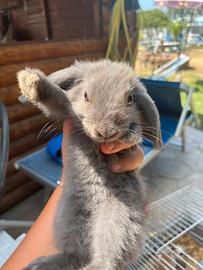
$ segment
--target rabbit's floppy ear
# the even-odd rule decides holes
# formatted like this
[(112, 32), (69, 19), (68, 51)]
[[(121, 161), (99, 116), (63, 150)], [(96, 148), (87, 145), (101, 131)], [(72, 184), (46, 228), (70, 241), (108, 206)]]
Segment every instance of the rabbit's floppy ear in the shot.
[(137, 89), (136, 89), (133, 94), (135, 102), (144, 120), (143, 126), (142, 129), (144, 137), (148, 138), (151, 142), (152, 140), (155, 149), (160, 149), (162, 145), (162, 140), (160, 126), (159, 114), (154, 102), (151, 98), (147, 93), (146, 91), (141, 91)]
[(67, 68), (59, 70), (53, 73), (48, 76), (49, 81), (57, 85), (62, 89), (66, 91), (72, 88), (76, 82), (80, 81), (82, 76), (82, 74), (80, 70), (76, 67), (74, 65)]

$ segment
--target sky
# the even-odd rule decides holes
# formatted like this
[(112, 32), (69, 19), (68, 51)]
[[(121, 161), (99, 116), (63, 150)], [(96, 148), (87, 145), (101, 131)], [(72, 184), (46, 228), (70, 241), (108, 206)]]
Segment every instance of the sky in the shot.
[(149, 9), (153, 9), (154, 7), (154, 0), (139, 0), (139, 3), (142, 9), (146, 10)]

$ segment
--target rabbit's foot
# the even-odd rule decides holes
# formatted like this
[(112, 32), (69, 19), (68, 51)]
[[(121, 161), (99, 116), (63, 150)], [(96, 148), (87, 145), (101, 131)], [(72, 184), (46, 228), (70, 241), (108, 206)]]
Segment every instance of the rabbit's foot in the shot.
[(40, 83), (41, 77), (40, 79), (39, 71), (35, 69), (26, 68), (26, 69), (20, 71), (17, 75), (19, 86), (23, 95), (27, 97), (29, 101), (33, 102), (37, 102), (39, 98), (39, 91)]

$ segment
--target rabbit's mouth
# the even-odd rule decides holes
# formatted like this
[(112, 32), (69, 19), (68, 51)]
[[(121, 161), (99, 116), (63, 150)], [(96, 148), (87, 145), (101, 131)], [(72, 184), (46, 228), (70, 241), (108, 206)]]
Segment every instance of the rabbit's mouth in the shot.
[(110, 128), (106, 129), (107, 128), (100, 129), (96, 127), (90, 126), (87, 127), (83, 126), (85, 132), (87, 136), (91, 138), (94, 141), (98, 143), (106, 143), (118, 141), (122, 136), (124, 133), (120, 130), (115, 128), (111, 129)]
[(120, 139), (123, 135), (123, 133), (119, 131), (118, 131), (113, 134), (107, 137), (101, 136), (98, 134), (95, 136), (94, 135), (94, 140), (95, 140), (100, 143), (105, 143), (114, 142), (120, 140)]
[(102, 127), (98, 128), (98, 126), (92, 126), (94, 125), (88, 126), (89, 127), (84, 126), (84, 130), (87, 135), (94, 141), (98, 143), (108, 143), (117, 141), (124, 142), (131, 144), (138, 144), (142, 142), (142, 134), (141, 127), (134, 123), (132, 123), (122, 128), (120, 127), (114, 127), (110, 128), (109, 126), (107, 127)]
[(106, 137), (102, 136), (101, 135), (97, 133), (95, 137), (93, 138), (97, 141), (101, 143), (106, 143), (113, 142), (117, 141), (124, 142), (131, 144), (138, 144), (142, 142), (142, 131), (140, 126), (134, 123), (131, 123), (127, 128), (119, 129), (110, 136)]
[(142, 143), (143, 140), (142, 135), (142, 131), (140, 126), (135, 123), (131, 123), (128, 128), (127, 130), (122, 136), (119, 140), (120, 141), (124, 141), (130, 144), (134, 144), (134, 145)]

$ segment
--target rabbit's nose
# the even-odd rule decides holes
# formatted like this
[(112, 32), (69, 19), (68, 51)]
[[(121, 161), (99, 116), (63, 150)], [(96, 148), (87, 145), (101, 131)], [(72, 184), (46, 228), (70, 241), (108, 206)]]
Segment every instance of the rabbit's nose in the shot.
[(117, 136), (119, 132), (116, 130), (112, 128), (108, 128), (110, 129), (101, 130), (103, 129), (96, 129), (95, 131), (98, 137), (105, 139), (112, 139)]

